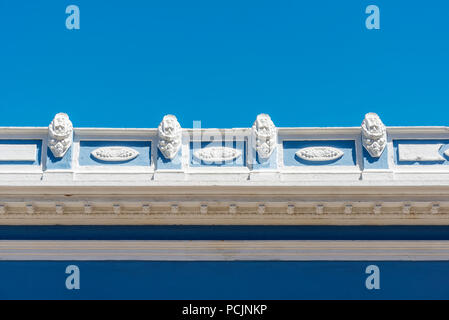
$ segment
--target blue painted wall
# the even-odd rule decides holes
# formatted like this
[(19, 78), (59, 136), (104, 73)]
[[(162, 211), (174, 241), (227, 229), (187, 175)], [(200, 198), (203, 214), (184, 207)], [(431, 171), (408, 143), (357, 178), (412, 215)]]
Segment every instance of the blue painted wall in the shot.
[(388, 149), (386, 146), (380, 157), (376, 158), (372, 157), (364, 147), (362, 147), (363, 149), (363, 169), (388, 169), (389, 165), (388, 164)]
[[(0, 299), (449, 299), (449, 261), (425, 262), (401, 261), (382, 262), (364, 261), (232, 261), (194, 261), (190, 262), (182, 261), (0, 261)], [(258, 240), (270, 239), (287, 240), (299, 239), (322, 240), (378, 239), (383, 240), (449, 240), (449, 226), (0, 226), (0, 239), (34, 239), (38, 240), (73, 239), (93, 240), (112, 239), (205, 240), (209, 239)], [(68, 265), (77, 265), (80, 270), (80, 290), (69, 290), (64, 286), (67, 275), (65, 271)], [(366, 267), (374, 264), (380, 268), (380, 290), (367, 290), (364, 281), (369, 275), (365, 273)]]
[[(301, 141), (283, 141), (284, 155), (284, 166), (325, 166), (327, 165), (332, 166), (356, 166), (355, 140), (303, 140)], [(343, 156), (337, 160), (320, 162), (310, 161), (304, 160), (296, 156), (296, 152), (300, 149), (308, 147), (313, 147), (315, 146), (325, 146), (337, 148), (344, 152)]]
[(72, 156), (73, 144), (67, 151), (64, 155), (64, 156), (60, 158), (56, 158), (53, 154), (49, 148), (47, 148), (47, 157), (45, 165), (46, 169), (47, 170), (51, 170), (55, 169), (59, 170), (70, 169), (72, 165)]
[[(151, 162), (151, 141), (111, 141), (80, 141), (80, 149), (79, 164), (82, 166), (150, 166)], [(98, 148), (103, 147), (111, 147), (113, 146), (118, 146), (129, 147), (139, 152), (139, 155), (135, 158), (128, 161), (112, 162), (105, 161), (99, 160), (95, 158), (91, 155), (91, 152)]]
[[(60, 261), (56, 262), (42, 261), (0, 261), (0, 299), (449, 299), (449, 261), (433, 262), (338, 262), (325, 261), (295, 262), (291, 261), (281, 262), (242, 261), (226, 262), (171, 262), (105, 261), (101, 262), (79, 261)], [(364, 282), (368, 276), (365, 272), (366, 266), (375, 264), (380, 268), (380, 290), (367, 290)], [(68, 290), (65, 286), (66, 277), (65, 268), (72, 264), (78, 266), (80, 271), (80, 290)]]
[(252, 168), (253, 170), (268, 169), (276, 169), (277, 167), (277, 148), (274, 149), (272, 153), (268, 159), (261, 159), (256, 151), (256, 149), (252, 148), (252, 160), (253, 158)]
[(181, 147), (178, 152), (176, 156), (172, 159), (168, 159), (164, 157), (164, 155), (159, 151), (161, 150), (157, 149), (157, 154), (156, 169), (170, 170), (171, 169), (178, 170), (182, 168), (182, 147)]

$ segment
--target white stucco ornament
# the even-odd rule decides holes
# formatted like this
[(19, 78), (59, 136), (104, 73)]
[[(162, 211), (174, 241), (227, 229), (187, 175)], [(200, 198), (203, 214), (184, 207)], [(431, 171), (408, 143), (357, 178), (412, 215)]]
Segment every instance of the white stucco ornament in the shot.
[(127, 147), (102, 147), (98, 148), (91, 152), (91, 155), (95, 158), (102, 161), (114, 162), (127, 161), (131, 160), (135, 158), (139, 155), (139, 152), (131, 148)]
[(194, 156), (198, 159), (205, 161), (216, 162), (230, 161), (237, 158), (241, 156), (241, 151), (239, 150), (227, 147), (207, 147), (202, 149), (201, 149), (194, 152)]
[(303, 148), (297, 151), (296, 154), (298, 157), (304, 160), (318, 162), (331, 161), (339, 159), (343, 156), (344, 152), (339, 149), (333, 147), (319, 146), (314, 147), (309, 147)]
[(181, 127), (179, 123), (174, 115), (166, 115), (163, 119), (159, 125), (158, 130), (158, 138), (159, 136), (158, 148), (165, 158), (169, 159), (173, 159), (177, 154), (181, 146), (182, 135), (182, 131)]
[(259, 157), (263, 160), (269, 158), (273, 152), (276, 146), (276, 140), (277, 132), (276, 128), (269, 115), (265, 114), (259, 114), (256, 119), (252, 127), (254, 146), (256, 150)]
[(377, 158), (381, 156), (385, 148), (387, 139), (386, 128), (379, 117), (376, 113), (367, 113), (361, 125), (362, 135), (362, 143), (365, 149), (367, 150), (371, 157)]
[(58, 113), (54, 118), (50, 124), (49, 129), (48, 146), (51, 151), (56, 158), (62, 158), (68, 150), (72, 144), (73, 138), (73, 126), (67, 114), (63, 113)]

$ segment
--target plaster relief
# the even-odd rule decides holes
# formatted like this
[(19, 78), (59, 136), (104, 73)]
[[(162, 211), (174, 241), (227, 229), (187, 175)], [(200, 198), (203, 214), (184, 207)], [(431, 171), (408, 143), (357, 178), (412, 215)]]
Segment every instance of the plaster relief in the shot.
[(139, 152), (131, 148), (125, 147), (101, 147), (91, 152), (91, 155), (98, 160), (112, 162), (127, 161), (131, 160), (135, 158), (139, 155)]
[(277, 132), (276, 128), (269, 115), (265, 114), (259, 114), (256, 119), (252, 127), (254, 146), (256, 150), (259, 157), (263, 160), (269, 158), (273, 152), (276, 146), (276, 140)]
[(376, 113), (367, 113), (361, 125), (362, 135), (362, 143), (365, 149), (367, 150), (371, 157), (377, 158), (381, 156), (385, 148), (387, 139), (386, 128), (379, 117)]
[(309, 147), (301, 149), (296, 152), (296, 155), (300, 158), (304, 160), (318, 162), (337, 160), (343, 156), (344, 152), (336, 148), (332, 147), (324, 147), (319, 146), (315, 147)]
[(241, 156), (241, 151), (239, 150), (227, 147), (208, 147), (201, 149), (194, 152), (194, 155), (197, 159), (210, 162), (216, 162), (231, 161)]
[(62, 158), (68, 150), (72, 144), (73, 138), (73, 126), (67, 114), (63, 113), (58, 113), (50, 124), (49, 127), (49, 131), (48, 146), (55, 158)]
[(168, 159), (174, 159), (178, 152), (181, 146), (182, 134), (182, 130), (180, 125), (177, 119), (174, 115), (166, 115), (163, 119), (158, 128), (158, 136), (159, 138), (158, 147), (161, 153)]

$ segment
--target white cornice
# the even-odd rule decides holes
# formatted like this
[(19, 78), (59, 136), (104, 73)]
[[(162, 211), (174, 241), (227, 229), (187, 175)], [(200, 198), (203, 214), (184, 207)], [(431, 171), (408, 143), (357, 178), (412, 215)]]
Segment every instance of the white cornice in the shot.
[(144, 138), (153, 137), (157, 136), (157, 128), (74, 128), (74, 133), (81, 136), (102, 137), (115, 137), (113, 138), (120, 137), (140, 137)]
[[(243, 194), (261, 195), (272, 194), (302, 194), (306, 195), (315, 194), (334, 194), (351, 195), (370, 194), (374, 196), (387, 196), (393, 194), (426, 195), (426, 194), (445, 195), (449, 194), (449, 180), (411, 180), (399, 181), (395, 180), (387, 181), (369, 180), (349, 181), (337, 181), (333, 180), (323, 181), (251, 181), (209, 180), (205, 179), (200, 181), (159, 181), (143, 179), (135, 180), (125, 180), (119, 176), (117, 180), (112, 179), (104, 181), (93, 180), (89, 181), (81, 181), (51, 180), (47, 181), (38, 179), (24, 181), (0, 180), (0, 194), (30, 193), (37, 194), (62, 194), (68, 192), (75, 194), (85, 194), (93, 191), (97, 194), (107, 194), (113, 192), (117, 194), (180, 194)], [(104, 175), (111, 175), (109, 172)]]
[[(76, 128), (72, 148), (72, 166), (65, 169), (46, 167), (48, 127), (1, 127), (0, 134), (1, 139), (43, 139), (41, 166), (28, 164), (14, 165), (5, 163), (0, 166), (0, 224), (281, 224), (295, 225), (302, 224), (432, 224), (449, 225), (449, 168), (448, 164), (422, 165), (397, 165), (394, 160), (393, 139), (449, 139), (449, 127), (388, 127), (388, 166), (378, 170), (365, 165), (362, 150), (360, 127), (308, 128), (277, 128), (278, 136), (275, 153), (276, 165), (267, 169), (249, 161), (255, 151), (249, 143), (253, 140), (251, 128), (215, 129), (183, 129), (181, 166), (171, 168), (158, 165), (157, 148), (158, 136), (157, 129), (121, 128)], [(354, 139), (357, 164), (312, 166), (295, 166), (284, 162), (283, 140), (335, 140)], [(81, 140), (152, 140), (151, 162), (146, 165), (112, 166), (103, 165), (89, 166), (79, 164)], [(198, 131), (204, 136), (229, 136), (242, 137), (249, 142), (244, 154), (248, 162), (242, 165), (225, 167), (215, 166), (191, 167), (190, 162), (190, 141), (196, 141)]]
[(48, 241), (21, 241), (1, 240), (0, 245), (0, 260), (50, 260), (54, 261), (63, 260), (130, 260), (163, 261), (236, 261), (240, 260), (277, 261), (312, 261), (316, 260), (349, 261), (449, 261), (449, 241), (320, 241), (316, 240), (308, 241), (195, 241), (99, 241), (92, 240), (86, 241), (62, 241), (58, 240)]
[(0, 135), (29, 135), (46, 136), (48, 133), (48, 127), (0, 127)]
[(404, 126), (392, 127), (387, 126), (387, 132), (393, 134), (448, 134), (449, 132), (449, 127), (445, 126), (412, 126), (408, 127)]
[[(101, 136), (109, 135), (116, 136), (157, 136), (157, 128), (84, 128), (78, 127), (74, 129), (75, 133), (84, 135)], [(341, 134), (360, 134), (360, 127), (277, 127), (279, 135), (308, 134), (328, 134), (332, 133)], [(390, 134), (445, 134), (449, 133), (449, 127), (445, 126), (387, 126), (387, 132)], [(196, 132), (211, 134), (224, 134), (247, 135), (251, 132), (251, 128), (203, 128), (199, 129), (183, 128), (183, 131), (191, 135)], [(0, 134), (6, 134), (8, 135), (15, 134), (19, 135), (23, 134), (30, 135), (28, 134), (45, 135), (48, 133), (48, 127), (0, 127)]]

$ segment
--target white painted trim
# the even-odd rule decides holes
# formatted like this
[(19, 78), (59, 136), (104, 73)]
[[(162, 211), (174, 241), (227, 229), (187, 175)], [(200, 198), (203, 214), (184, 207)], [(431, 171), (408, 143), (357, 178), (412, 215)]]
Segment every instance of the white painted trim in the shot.
[[(341, 134), (351, 134), (356, 135), (361, 133), (361, 129), (359, 125), (356, 127), (277, 127), (278, 133), (280, 135), (310, 134), (313, 135), (325, 133), (330, 134), (334, 133)], [(153, 136), (157, 136), (157, 128), (78, 128), (74, 128), (75, 134), (90, 135), (114, 135), (121, 136), (126, 135)], [(449, 135), (449, 127), (445, 126), (387, 126), (387, 134), (401, 135), (420, 134), (436, 134)], [(6, 134), (19, 135), (23, 134), (40, 135), (47, 135), (48, 131), (48, 127), (0, 127), (0, 135)], [(234, 132), (238, 132), (243, 135), (247, 135), (251, 133), (251, 128), (216, 129), (210, 128), (201, 128), (202, 132), (204, 130), (212, 132), (223, 132), (231, 130)], [(194, 129), (188, 128), (183, 128), (183, 130), (191, 134)], [(155, 122), (155, 127), (159, 124)]]
[(240, 241), (236, 240), (216, 241), (152, 241), (100, 241), (92, 240), (80, 241), (68, 240), (64, 241), (56, 240), (49, 241), (45, 240), (36, 241), (20, 240), (1, 240), (0, 245), (0, 260), (48, 260), (52, 261), (65, 260), (130, 260), (153, 261), (232, 261), (247, 260), (270, 261), (396, 261), (449, 261), (449, 241), (324, 241), (318, 240), (294, 241), (275, 240), (267, 241)]
[(46, 137), (48, 133), (48, 126), (46, 127), (0, 127), (0, 135), (5, 136), (20, 136), (24, 135), (27, 136), (32, 136), (41, 135)]
[(87, 136), (91, 136), (93, 140), (96, 137), (104, 137), (106, 136), (112, 139), (127, 138), (136, 138), (141, 139), (146, 138), (157, 137), (157, 128), (74, 128), (75, 135), (79, 135), (83, 141)]
[(203, 139), (203, 135), (206, 135), (207, 137), (214, 136), (221, 136), (225, 140), (229, 140), (233, 137), (242, 138), (242, 139), (251, 135), (251, 128), (197, 128), (193, 129), (183, 129), (183, 131), (190, 136), (190, 140), (195, 141), (203, 140), (206, 141), (209, 139)]

